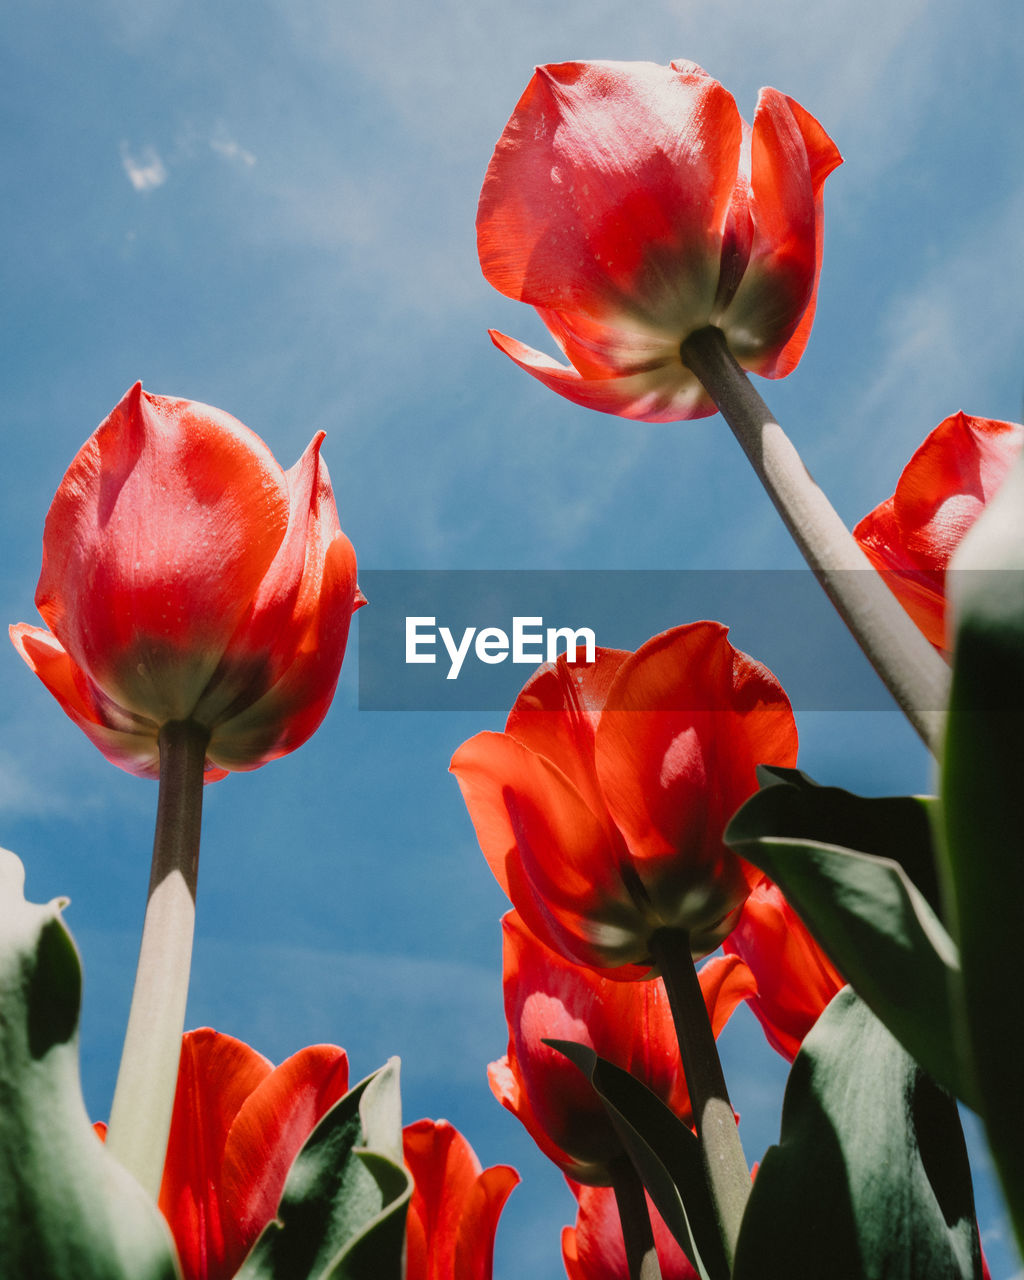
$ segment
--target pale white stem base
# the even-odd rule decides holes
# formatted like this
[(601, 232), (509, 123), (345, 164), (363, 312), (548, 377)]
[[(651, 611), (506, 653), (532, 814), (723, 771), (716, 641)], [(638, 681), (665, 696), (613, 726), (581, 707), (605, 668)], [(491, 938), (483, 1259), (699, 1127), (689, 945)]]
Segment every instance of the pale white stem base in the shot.
[(171, 1123), (186, 1008), (193, 943), (205, 757), (210, 733), (192, 722), (176, 721), (163, 725), (159, 732), (160, 784), (148, 900), (131, 1007), (107, 1135), (107, 1147), (152, 1196), (158, 1198)]
[(133, 997), (108, 1129), (107, 1148), (156, 1200), (159, 1193), (171, 1121), (186, 1008), (195, 918), (195, 902), (181, 872), (173, 871), (155, 888), (148, 902)]

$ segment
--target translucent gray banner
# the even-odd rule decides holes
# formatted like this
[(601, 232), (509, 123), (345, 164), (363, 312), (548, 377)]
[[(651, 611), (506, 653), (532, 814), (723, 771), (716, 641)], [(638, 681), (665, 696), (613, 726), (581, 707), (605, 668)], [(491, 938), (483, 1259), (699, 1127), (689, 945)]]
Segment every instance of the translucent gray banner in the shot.
[(782, 683), (796, 709), (880, 711), (895, 706), (812, 575), (806, 570), (728, 571), (368, 571), (360, 572), (360, 584), (370, 604), (359, 612), (359, 707), (366, 710), (506, 711), (537, 665), (575, 640), (578, 660), (585, 661), (587, 645), (634, 650), (653, 635), (681, 624), (709, 618), (729, 626), (731, 643), (767, 665)]

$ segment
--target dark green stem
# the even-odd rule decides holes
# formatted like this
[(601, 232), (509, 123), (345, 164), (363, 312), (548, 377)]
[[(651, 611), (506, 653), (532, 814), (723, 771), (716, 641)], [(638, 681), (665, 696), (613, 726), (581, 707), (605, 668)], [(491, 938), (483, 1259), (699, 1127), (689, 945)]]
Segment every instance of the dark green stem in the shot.
[(805, 468), (797, 452), (733, 356), (722, 331), (712, 326), (694, 332), (681, 344), (681, 359), (696, 375), (726, 419), (807, 562), (872, 665), (929, 749), (935, 754), (941, 744), (949, 681), (948, 669), (874, 569), (826, 497)]
[(622, 1156), (611, 1165), (612, 1183), (622, 1228), (630, 1280), (663, 1280), (657, 1255), (644, 1187), (632, 1163), (627, 1156)]
[(751, 1184), (708, 1013), (690, 950), (689, 935), (685, 930), (665, 928), (651, 935), (650, 952), (666, 985), (701, 1150), (708, 1186), (718, 1219), (721, 1238), (728, 1263), (732, 1267), (742, 1218)]
[(172, 1113), (188, 989), (194, 926), (205, 756), (210, 734), (193, 722), (179, 721), (166, 723), (159, 732), (160, 774), (157, 816), (148, 899), (134, 990), (108, 1131), (107, 1147), (155, 1199), (159, 1192)]

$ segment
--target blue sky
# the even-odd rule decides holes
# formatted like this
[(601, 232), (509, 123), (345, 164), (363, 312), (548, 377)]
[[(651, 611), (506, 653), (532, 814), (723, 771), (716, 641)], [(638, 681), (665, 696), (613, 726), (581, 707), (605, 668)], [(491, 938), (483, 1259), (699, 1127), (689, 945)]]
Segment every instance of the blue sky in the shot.
[[(792, 94), (826, 126), (846, 158), (827, 184), (825, 256), (815, 330), (799, 369), (785, 381), (758, 385), (848, 523), (891, 492), (901, 467), (927, 432), (952, 411), (1020, 418), (1024, 329), (1020, 305), (1024, 197), (1018, 66), (1024, 22), (1011, 0), (993, 0), (982, 16), (955, 0), (751, 4), (589, 0), (553, 5), (386, 1), (373, 8), (323, 0), (206, 4), (183, 0), (39, 0), (7, 14), (0, 72), (8, 184), (0, 215), (4, 249), (0, 594), (8, 621), (32, 621), (44, 514), (70, 458), (131, 383), (221, 406), (260, 433), (287, 467), (321, 427), (342, 523), (366, 569), (751, 569), (798, 565), (795, 553), (720, 418), (648, 427), (590, 413), (553, 396), (490, 346), (489, 325), (551, 351), (539, 320), (488, 287), (477, 267), (473, 226), (478, 189), (494, 143), (536, 63), (582, 58), (697, 60), (730, 89), (749, 120), (761, 84)], [(400, 1052), (407, 1119), (445, 1115), (466, 1133), (485, 1163), (513, 1162), (524, 1176), (499, 1228), (496, 1279), (561, 1277), (558, 1230), (573, 1214), (559, 1176), (488, 1094), (485, 1066), (504, 1051), (498, 918), (506, 906), (480, 855), (447, 763), (458, 744), (502, 714), (360, 712), (354, 635), (336, 702), (319, 734), (291, 758), (208, 788), (190, 1025), (214, 1024), (278, 1060), (308, 1042), (345, 1044), (357, 1078)], [(132, 979), (157, 790), (108, 766), (9, 649), (1, 650), (0, 841), (25, 859), (29, 897), (71, 896), (67, 918), (84, 954), (83, 1079), (91, 1113), (107, 1114)], [(930, 763), (897, 713), (801, 714), (801, 765), (819, 779), (872, 793), (927, 789)], [(785, 1069), (745, 1014), (726, 1035), (727, 1067), (752, 1159), (775, 1136)], [(996, 1280), (1017, 1274), (997, 1205), (984, 1189), (980, 1217)]]

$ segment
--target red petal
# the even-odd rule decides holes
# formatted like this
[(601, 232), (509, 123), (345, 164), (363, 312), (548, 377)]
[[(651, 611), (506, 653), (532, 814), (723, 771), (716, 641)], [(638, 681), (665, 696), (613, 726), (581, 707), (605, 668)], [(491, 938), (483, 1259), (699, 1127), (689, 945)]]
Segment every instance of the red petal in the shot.
[[(350, 541), (341, 530), (326, 464), (319, 459), (320, 437), (315, 438), (298, 464), (287, 473), (293, 516), (280, 565), (276, 560), (253, 608), (260, 620), (253, 639), (242, 633), (237, 644), (241, 652), (265, 650), (264, 664), (270, 687), (253, 702), (243, 695), (237, 714), (229, 707), (222, 711), (210, 745), (210, 757), (231, 769), (252, 769), (296, 749), (317, 729), (329, 708), (338, 681), (353, 612), (365, 601), (356, 584), (356, 557)], [(274, 624), (268, 633), (267, 618)]]
[(619, 852), (604, 823), (587, 806), (580, 794), (558, 768), (506, 734), (480, 733), (460, 747), (450, 765), (457, 778), (481, 848), (495, 876), (531, 929), (562, 953), (586, 963), (602, 966), (635, 963), (645, 957), (647, 929), (619, 875)]
[(520, 342), (492, 329), (489, 334), (495, 346), (550, 390), (580, 406), (642, 422), (671, 422), (708, 416), (717, 411), (696, 379), (680, 365), (673, 369), (667, 365), (656, 371), (611, 378), (581, 378), (579, 372)]
[(185, 1280), (214, 1280), (234, 1274), (228, 1242), (232, 1234), (221, 1178), (224, 1151), (231, 1125), (246, 1099), (272, 1071), (271, 1063), (238, 1039), (203, 1028), (183, 1037), (172, 1123), (159, 1203), (177, 1244)]
[(447, 1121), (421, 1120), (403, 1129), (404, 1160), (416, 1183), (407, 1217), (407, 1245), (406, 1280), (491, 1280), (494, 1239), (499, 1216), (507, 1198), (520, 1178), (509, 1166), (496, 1166), (484, 1171), (466, 1139)]
[(820, 124), (796, 102), (773, 89), (761, 90), (751, 136), (750, 176), (751, 190), (750, 211), (755, 233), (748, 266), (723, 323), (736, 357), (746, 367), (768, 377), (783, 377), (796, 366), (805, 348), (813, 321), (823, 239), (823, 185), (828, 174), (842, 162), (839, 152)]
[[(573, 1188), (579, 1207), (575, 1227), (562, 1230), (563, 1255), (569, 1280), (627, 1280), (629, 1273), (615, 1193), (611, 1188), (581, 1186)], [(661, 1274), (664, 1280), (697, 1280), (697, 1274), (649, 1199), (648, 1205)]]
[(686, 333), (707, 321), (717, 288), (722, 235), (738, 167), (741, 130), (736, 104), (718, 83), (691, 65), (682, 72), (648, 63), (575, 63), (539, 67), (521, 98), (495, 150), (483, 185), (477, 221), (479, 254), (484, 275), (501, 293), (537, 305), (601, 318), (617, 312), (640, 315), (656, 327)]
[(755, 995), (757, 988), (753, 973), (744, 961), (737, 955), (714, 956), (703, 964), (698, 973), (698, 979), (709, 1016), (714, 1036), (717, 1038), (739, 1004)]
[[(117, 706), (76, 665), (54, 636), (42, 629), (25, 624), (15, 624), (8, 629), (15, 648), (68, 715), (111, 763), (137, 776), (155, 778), (159, 776), (158, 726)], [(208, 762), (203, 779), (209, 783), (223, 778), (227, 773)]]
[(626, 840), (634, 866), (663, 925), (688, 929), (695, 954), (713, 950), (729, 927), (721, 921), (740, 905), (755, 874), (722, 844), (722, 831), (737, 806), (756, 789), (755, 764), (794, 765), (796, 757), (796, 731), (788, 699), (768, 669), (734, 648), (727, 642), (727, 628), (705, 621), (669, 631), (648, 641), (619, 670), (597, 732), (597, 768), (610, 813)]
[(791, 1062), (795, 1058), (801, 1043), (829, 1002), (845, 982), (775, 885), (765, 878), (750, 892), (738, 924), (723, 944), (727, 952), (743, 958), (756, 980), (756, 993), (745, 993), (772, 1046)]
[(348, 1061), (344, 1050), (331, 1045), (315, 1045), (300, 1050), (266, 1076), (250, 1094), (236, 1114), (225, 1144), (222, 1179), (224, 1202), (232, 1210), (225, 1226), (226, 1252), (232, 1268), (224, 1274), (232, 1275), (265, 1225), (275, 1215), (289, 1169), (310, 1134), (329, 1109), (346, 1093), (348, 1086)]
[(59, 487), (45, 524), (43, 567), (35, 600), (40, 612), (76, 663), (124, 707), (159, 721), (188, 716), (213, 673), (241, 617), (247, 612), (287, 528), (288, 504), (283, 472), (261, 440), (229, 415), (204, 405), (148, 395), (137, 384), (80, 450)]
[(577, 789), (597, 816), (604, 814), (604, 802), (597, 779), (594, 761), (594, 741), (597, 724), (616, 672), (629, 655), (626, 650), (596, 649), (594, 663), (570, 665), (564, 656), (539, 668), (523, 687), (507, 719), (505, 733), (556, 765)]
[(945, 571), (959, 543), (999, 487), (1024, 443), (1024, 429), (1019, 424), (971, 417), (960, 412), (944, 420), (928, 436), (905, 467), (894, 494), (860, 521), (853, 534), (925, 636), (940, 650), (948, 649), (945, 633)]

